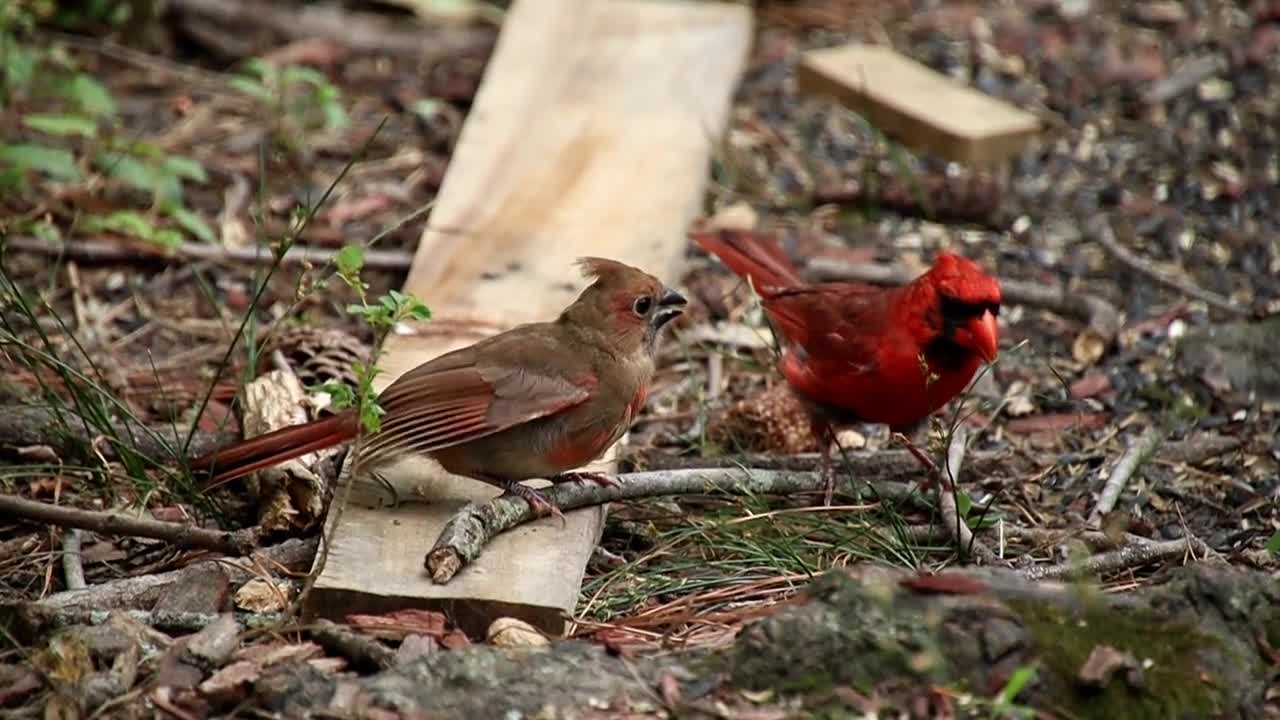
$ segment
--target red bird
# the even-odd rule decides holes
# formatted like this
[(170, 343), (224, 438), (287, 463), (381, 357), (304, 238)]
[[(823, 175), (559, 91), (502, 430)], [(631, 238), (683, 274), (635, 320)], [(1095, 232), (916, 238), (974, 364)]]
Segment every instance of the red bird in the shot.
[[(529, 323), (435, 358), (402, 375), (380, 393), (381, 428), (361, 446), (361, 467), (372, 473), (413, 453), (432, 457), (449, 472), (493, 484), (525, 499), (538, 516), (560, 512), (540, 493), (519, 481), (544, 477), (554, 482), (584, 477), (607, 482), (602, 475), (569, 472), (599, 457), (620, 438), (645, 403), (655, 367), (654, 354), (659, 330), (682, 313), (686, 298), (643, 271), (609, 259), (585, 258), (579, 261), (592, 283), (553, 322)], [(212, 469), (211, 487), (283, 461), (354, 439), (359, 425), (353, 409), (332, 416), (274, 431), (193, 460), (192, 467)]]
[[(1000, 283), (968, 259), (948, 252), (939, 253), (931, 269), (906, 285), (888, 288), (845, 282), (804, 283), (778, 243), (756, 233), (723, 230), (692, 234), (696, 242), (753, 286), (780, 339), (782, 375), (810, 410), (811, 424), (821, 449), (826, 504), (830, 505), (834, 484), (829, 454), (833, 426), (863, 422), (886, 423), (892, 431), (908, 435), (936, 410), (964, 390), (982, 363), (994, 361), (998, 352), (997, 322), (1001, 299)], [(909, 449), (929, 468), (933, 466), (908, 440)]]

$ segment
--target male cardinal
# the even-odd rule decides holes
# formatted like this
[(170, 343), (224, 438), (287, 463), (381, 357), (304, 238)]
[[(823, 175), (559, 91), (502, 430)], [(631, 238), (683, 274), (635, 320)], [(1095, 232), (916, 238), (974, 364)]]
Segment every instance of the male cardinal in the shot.
[[(560, 512), (542, 494), (519, 481), (542, 477), (556, 482), (582, 476), (606, 483), (607, 478), (589, 473), (568, 473), (601, 456), (624, 433), (645, 402), (655, 367), (655, 346), (660, 329), (681, 314), (687, 299), (645, 272), (611, 259), (583, 258), (578, 262), (591, 283), (553, 322), (528, 323), (428, 361), (399, 377), (377, 396), (384, 413), (379, 431), (370, 435), (359, 452), (362, 467), (372, 472), (414, 453), (431, 457), (449, 472), (493, 484), (526, 500), (537, 516)], [(274, 431), (220, 450), (193, 461), (193, 467), (211, 469), (210, 487), (301, 455), (354, 439), (359, 424), (353, 409), (332, 416)]]
[[(804, 283), (778, 243), (756, 233), (723, 230), (695, 233), (692, 238), (755, 288), (780, 340), (782, 375), (810, 412), (811, 426), (820, 443), (825, 503), (830, 505), (834, 484), (828, 449), (833, 426), (861, 422), (886, 423), (893, 432), (909, 435), (931, 414), (963, 390), (982, 363), (995, 360), (998, 350), (997, 316), (1002, 301), (999, 282), (966, 258), (947, 252), (939, 253), (931, 269), (905, 286), (887, 288), (844, 282)], [(931, 470), (933, 465), (908, 441), (908, 448)]]

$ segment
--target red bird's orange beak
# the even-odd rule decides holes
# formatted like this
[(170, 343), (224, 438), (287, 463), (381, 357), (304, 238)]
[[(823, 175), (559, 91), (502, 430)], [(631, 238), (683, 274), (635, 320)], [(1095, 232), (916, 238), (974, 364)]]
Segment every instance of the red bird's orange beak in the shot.
[(967, 328), (971, 340), (970, 347), (982, 357), (985, 362), (990, 363), (996, 359), (998, 352), (998, 333), (996, 316), (988, 309), (980, 316), (970, 321)]

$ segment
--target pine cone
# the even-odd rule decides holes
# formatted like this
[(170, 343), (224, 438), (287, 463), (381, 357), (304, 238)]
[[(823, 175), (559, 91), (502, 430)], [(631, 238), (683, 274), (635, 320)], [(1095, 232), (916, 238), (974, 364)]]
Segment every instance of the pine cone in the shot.
[(778, 384), (737, 402), (712, 421), (707, 429), (712, 442), (744, 452), (774, 452), (782, 454), (792, 454), (818, 451), (818, 445), (811, 431), (807, 411), (786, 385)]
[(304, 387), (312, 387), (334, 382), (356, 387), (357, 381), (352, 371), (352, 364), (359, 362), (367, 362), (369, 355), (367, 347), (355, 337), (344, 331), (336, 329), (299, 328), (286, 331), (272, 337), (265, 346), (259, 372), (270, 368), (270, 356), (274, 350), (280, 349)]

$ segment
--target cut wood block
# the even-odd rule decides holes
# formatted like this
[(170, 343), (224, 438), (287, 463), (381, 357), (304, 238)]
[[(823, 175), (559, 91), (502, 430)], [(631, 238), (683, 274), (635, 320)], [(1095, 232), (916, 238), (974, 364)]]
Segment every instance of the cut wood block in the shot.
[(947, 77), (884, 46), (851, 45), (806, 52), (797, 69), (797, 82), (801, 92), (832, 96), (843, 105), (863, 115), (882, 132), (905, 145), (955, 161), (978, 165), (994, 165), (1018, 153), (1040, 130), (1038, 117)]
[[(609, 257), (641, 267), (667, 282), (675, 283), (687, 243), (686, 228), (700, 208), (712, 150), (727, 121), (729, 102), (746, 59), (752, 20), (747, 7), (716, 3), (641, 2), (634, 0), (518, 0), (508, 13), (495, 50), (465, 124), (404, 288), (429, 304), (435, 319), (386, 340), (380, 388), (420, 363), (524, 321), (553, 319), (585, 286), (573, 262), (582, 254)], [(308, 601), (309, 614), (338, 619), (351, 612), (379, 612), (403, 607), (444, 608), (470, 633), (480, 634), (494, 617), (510, 614), (558, 635), (576, 604), (586, 564), (603, 525), (603, 507), (565, 513), (566, 525), (549, 517), (503, 534), (446, 586), (433, 584), (422, 563), (448, 517), (466, 501), (492, 498), (500, 492), (477, 481), (451, 476), (424, 459), (397, 467), (391, 480), (422, 500), (391, 509), (375, 507), (375, 496), (358, 487), (332, 532), (330, 555)], [(594, 467), (612, 468), (609, 458)]]

